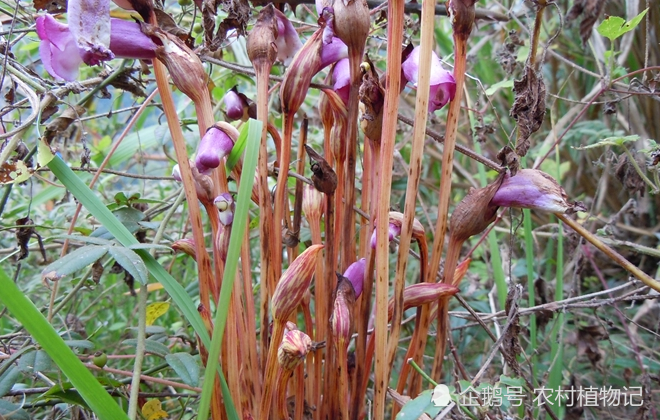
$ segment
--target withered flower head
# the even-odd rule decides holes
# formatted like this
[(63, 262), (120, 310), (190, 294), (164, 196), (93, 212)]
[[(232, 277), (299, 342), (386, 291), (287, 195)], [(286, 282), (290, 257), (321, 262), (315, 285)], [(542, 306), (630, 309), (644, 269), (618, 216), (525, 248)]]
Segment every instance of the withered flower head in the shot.
[(526, 208), (553, 213), (572, 213), (578, 211), (587, 211), (582, 203), (570, 203), (567, 199), (567, 195), (564, 189), (549, 175), (541, 171), (533, 169), (521, 169), (514, 177), (507, 174), (491, 200), (491, 205), (506, 207)]
[(225, 156), (229, 155), (239, 135), (238, 131), (231, 125), (225, 122), (217, 122), (206, 131), (199, 144), (195, 161), (195, 165), (200, 172), (207, 174), (210, 170), (218, 167)]
[(331, 319), (331, 324), (334, 336), (336, 340), (346, 346), (350, 340), (352, 332), (353, 322), (353, 316), (356, 298), (354, 289), (350, 281), (345, 278), (340, 277), (338, 282), (336, 296), (334, 303)]
[(312, 339), (306, 334), (299, 330), (289, 330), (284, 335), (281, 343), (278, 349), (278, 362), (282, 368), (287, 371), (291, 371), (305, 359), (312, 347)]
[[(369, 9), (366, 0), (334, 0), (333, 4), (334, 14), (334, 30), (338, 37), (351, 49), (355, 51), (363, 51), (369, 33), (370, 25), (370, 18)], [(358, 61), (362, 57), (357, 57)]]
[(311, 162), (310, 168), (313, 174), (312, 179), (315, 188), (319, 191), (327, 195), (331, 195), (335, 192), (338, 182), (336, 173), (334, 171), (324, 158), (308, 145), (304, 146), (310, 158)]
[(471, 32), (475, 16), (475, 6), (476, 0), (449, 0), (447, 8), (452, 24), (454, 36), (463, 39), (467, 39)]
[[(200, 173), (191, 160), (190, 165), (196, 192), (198, 198), (202, 203), (211, 204), (214, 198), (213, 193), (213, 180), (207, 175)], [(179, 165), (178, 164), (173, 167), (172, 175), (177, 182), (182, 182), (182, 179)]]
[(167, 67), (173, 82), (177, 88), (191, 99), (195, 103), (199, 103), (206, 97), (201, 93), (208, 89), (207, 84), (208, 79), (202, 63), (195, 53), (188, 48), (185, 43), (175, 36), (166, 32), (155, 26), (145, 23), (140, 23), (141, 27), (143, 33), (151, 38), (158, 46), (156, 49), (156, 57)]
[(272, 297), (271, 304), (272, 315), (274, 320), (285, 321), (301, 302), (304, 296), (305, 292), (309, 289), (314, 272), (318, 253), (323, 249), (323, 245), (318, 244), (311, 246), (296, 258), (282, 275), (276, 287)]
[(261, 9), (257, 18), (255, 25), (248, 35), (247, 42), (247, 48), (248, 56), (257, 70), (263, 66), (270, 68), (277, 58), (278, 49), (276, 45), (276, 39), (278, 36), (278, 28), (277, 19), (275, 15), (275, 9), (272, 3), (270, 3)]

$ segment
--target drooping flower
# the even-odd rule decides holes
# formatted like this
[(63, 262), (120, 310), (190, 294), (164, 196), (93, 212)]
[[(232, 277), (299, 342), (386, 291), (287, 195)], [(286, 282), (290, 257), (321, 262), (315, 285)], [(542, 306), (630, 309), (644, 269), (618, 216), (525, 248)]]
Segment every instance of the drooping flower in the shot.
[(220, 221), (224, 226), (230, 225), (233, 221), (235, 209), (235, 203), (233, 198), (230, 193), (225, 192), (220, 194), (219, 196), (214, 199), (214, 205), (218, 208)]
[(312, 341), (310, 337), (300, 330), (294, 329), (286, 332), (278, 349), (278, 362), (281, 367), (287, 371), (291, 371), (303, 361), (311, 349), (312, 347)]
[[(433, 112), (441, 108), (454, 98), (456, 91), (456, 84), (453, 75), (442, 67), (441, 63), (437, 55), (432, 51), (430, 82), (429, 112)], [(414, 48), (408, 57), (402, 64), (402, 69), (406, 80), (412, 82), (416, 88), (419, 72), (420, 46)]]
[(563, 188), (558, 184), (556, 180), (549, 175), (541, 171), (533, 169), (522, 169), (514, 176), (507, 174), (492, 199), (491, 204), (498, 206), (524, 208), (554, 213), (569, 213), (586, 210), (581, 203), (570, 203), (567, 199), (567, 195)]
[(366, 266), (366, 258), (362, 258), (349, 266), (344, 273), (343, 276), (345, 278), (351, 283), (354, 289), (356, 298), (360, 296), (362, 292), (365, 274)]
[(287, 17), (278, 9), (274, 9), (277, 22), (278, 37), (274, 40), (277, 47), (277, 59), (287, 66), (290, 64), (294, 56), (303, 45), (297, 32)]
[(238, 136), (238, 134), (233, 126), (223, 122), (219, 122), (209, 128), (201, 140), (197, 152), (195, 160), (195, 165), (201, 173), (207, 173), (211, 170), (219, 166), (223, 158), (230, 153)]
[[(39, 51), (44, 67), (51, 76), (59, 80), (73, 81), (77, 78), (79, 66), (83, 63), (83, 57), (74, 37), (68, 25), (58, 22), (52, 15), (48, 14), (36, 18), (36, 25), (37, 33), (41, 41)], [(110, 19), (110, 50), (114, 57), (124, 58), (147, 59), (155, 58), (156, 45), (142, 33), (138, 24), (118, 19)]]
[(246, 97), (241, 93), (239, 93), (236, 86), (235, 86), (228, 91), (223, 98), (223, 100), (225, 107), (225, 112), (228, 118), (233, 121), (238, 120), (247, 121), (249, 104)]

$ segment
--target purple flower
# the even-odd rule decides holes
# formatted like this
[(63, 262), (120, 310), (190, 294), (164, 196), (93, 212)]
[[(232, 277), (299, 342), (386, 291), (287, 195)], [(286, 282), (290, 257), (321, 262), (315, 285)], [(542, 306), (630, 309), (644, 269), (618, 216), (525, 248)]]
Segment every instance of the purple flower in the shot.
[(111, 28), (110, 19), (109, 1), (87, 0), (69, 0), (67, 8), (69, 28), (80, 51), (80, 55), (85, 63), (89, 65), (97, 65), (104, 61), (110, 60), (114, 58), (113, 52), (109, 49)]
[(233, 198), (230, 193), (224, 192), (226, 193), (222, 193), (214, 199), (215, 206), (219, 209), (219, 213), (220, 221), (224, 226), (230, 225), (233, 221), (235, 208), (235, 204)]
[(333, 90), (337, 93), (344, 103), (346, 105), (348, 105), (351, 81), (350, 76), (349, 58), (343, 58), (335, 64), (333, 72)]
[(343, 277), (347, 278), (353, 286), (355, 293), (355, 298), (359, 297), (362, 292), (365, 274), (366, 266), (366, 258), (362, 258), (349, 266), (344, 273)]
[[(399, 224), (393, 223), (389, 223), (388, 228), (388, 241), (392, 241), (395, 237), (400, 235), (401, 231), (401, 225)], [(371, 248), (374, 249), (376, 248), (377, 239), (376, 230), (374, 229), (371, 239)]]
[(223, 100), (225, 107), (225, 112), (228, 118), (233, 121), (247, 119), (248, 102), (245, 99), (244, 95), (238, 93), (236, 86), (234, 86), (224, 96)]
[(212, 169), (217, 168), (220, 164), (222, 159), (230, 153), (234, 144), (234, 140), (230, 137), (226, 131), (219, 127), (219, 123), (209, 128), (201, 140), (197, 150), (197, 154), (195, 160), (195, 165), (200, 172), (206, 174)]
[(286, 16), (279, 9), (274, 9), (277, 22), (278, 35), (275, 41), (277, 48), (277, 59), (281, 61), (286, 66), (288, 66), (297, 52), (302, 48), (302, 43), (296, 30)]
[[(52, 15), (48, 14), (37, 18), (37, 33), (41, 41), (39, 51), (44, 67), (51, 76), (59, 80), (73, 81), (77, 78), (79, 65), (84, 61), (81, 48), (79, 47), (69, 26), (56, 21)], [(110, 50), (112, 57), (148, 59), (155, 57), (156, 45), (147, 37), (143, 35), (138, 24), (118, 19), (110, 19)], [(90, 47), (84, 54), (95, 64), (99, 64), (94, 59), (100, 57), (93, 52), (101, 51)]]
[(498, 190), (493, 197), (490, 203), (494, 206), (524, 208), (531, 209), (554, 213), (569, 213), (577, 211), (587, 211), (581, 203), (569, 203), (564, 189), (558, 184), (556, 180), (549, 175), (541, 171), (532, 169), (522, 169), (514, 176), (507, 174), (501, 184)]
[[(429, 112), (433, 112), (441, 108), (454, 98), (456, 89), (455, 79), (451, 73), (443, 69), (440, 61), (437, 55), (432, 51), (430, 83), (430, 89)], [(419, 70), (420, 46), (414, 48), (408, 57), (402, 64), (402, 69), (406, 80), (412, 82), (416, 88), (418, 79)]]

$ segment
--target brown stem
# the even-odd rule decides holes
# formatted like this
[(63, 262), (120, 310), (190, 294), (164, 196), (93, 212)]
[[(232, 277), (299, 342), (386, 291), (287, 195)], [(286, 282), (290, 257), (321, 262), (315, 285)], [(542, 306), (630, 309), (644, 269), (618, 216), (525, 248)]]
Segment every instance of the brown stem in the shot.
[(284, 134), (281, 145), (281, 155), (279, 161), (279, 170), (275, 192), (274, 207), (274, 215), (273, 220), (274, 226), (272, 242), (273, 247), (272, 249), (273, 269), (277, 272), (281, 272), (282, 266), (282, 241), (285, 216), (288, 220), (288, 215), (285, 215), (285, 209), (288, 208), (287, 201), (288, 200), (287, 193), (288, 189), (287, 184), (288, 169), (290, 161), (291, 144), (294, 114), (284, 113), (283, 116)]
[(249, 242), (249, 224), (247, 222), (241, 250), (241, 261), (243, 277), (243, 298), (245, 299), (244, 314), (244, 318), (246, 333), (244, 337), (246, 344), (246, 355), (247, 375), (245, 375), (247, 384), (245, 393), (249, 393), (247, 411), (254, 413), (257, 402), (261, 394), (261, 383), (259, 375), (259, 365), (257, 353), (257, 349), (256, 318), (251, 274), (250, 240)]
[(388, 300), (389, 271), (388, 256), (388, 229), (391, 180), (396, 132), (398, 102), (401, 80), (401, 64), (404, 10), (404, 0), (394, 0), (388, 3), (388, 25), (387, 70), (386, 91), (383, 116), (383, 123), (381, 143), (382, 151), (377, 214), (376, 223), (377, 239), (375, 260), (376, 264), (376, 310), (375, 333), (375, 377), (374, 418), (379, 419), (384, 418), (386, 392), (388, 387), (390, 368), (387, 357), (387, 322)]
[[(264, 375), (264, 387), (262, 391), (260, 408), (259, 413), (259, 420), (269, 420), (270, 416), (272, 397), (276, 390), (277, 380), (276, 374), (278, 369), (277, 355), (279, 344), (281, 343), (285, 328), (285, 321), (279, 320), (274, 320), (273, 327), (273, 332), (271, 339)], [(262, 327), (267, 329), (267, 326)]]
[(342, 338), (337, 344), (337, 359), (339, 371), (339, 388), (338, 398), (340, 402), (341, 414), (341, 420), (349, 420), (349, 406), (346, 402), (349, 400), (348, 378), (347, 343), (344, 343)]

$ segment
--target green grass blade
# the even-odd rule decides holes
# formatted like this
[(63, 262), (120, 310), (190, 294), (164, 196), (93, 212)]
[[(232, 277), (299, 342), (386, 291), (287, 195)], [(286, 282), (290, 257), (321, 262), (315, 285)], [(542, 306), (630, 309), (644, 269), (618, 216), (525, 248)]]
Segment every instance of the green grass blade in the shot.
[(101, 420), (113, 420), (128, 419), (127, 415), (87, 369), (28, 298), (20, 291), (4, 270), (0, 268), (0, 299), (12, 314), (31, 335), (43, 348), (76, 388), (81, 396)]
[[(122, 245), (127, 246), (139, 243), (126, 227), (116, 218), (88, 187), (57, 155), (48, 165), (55, 175), (67, 188), (100, 223), (107, 228)], [(194, 303), (184, 289), (145, 249), (135, 251), (143, 260), (149, 271), (156, 280), (161, 283), (177, 305), (200, 338), (206, 347), (210, 344), (210, 338)]]
[[(243, 165), (243, 169), (236, 204), (235, 215), (232, 227), (232, 234), (230, 238), (221, 290), (214, 323), (215, 327), (213, 338), (209, 352), (207, 368), (212, 373), (216, 368), (220, 352), (232, 290), (238, 264), (238, 260), (246, 226), (249, 207), (251, 200), (251, 194), (259, 150), (262, 122), (250, 119), (248, 123), (242, 130), (247, 130), (247, 142)], [(208, 418), (211, 395), (213, 391), (214, 375), (205, 375), (198, 417), (199, 420), (204, 420)], [(225, 397), (225, 402), (232, 400)], [(223, 394), (226, 387), (224, 383)], [(229, 420), (235, 420), (231, 416)]]

